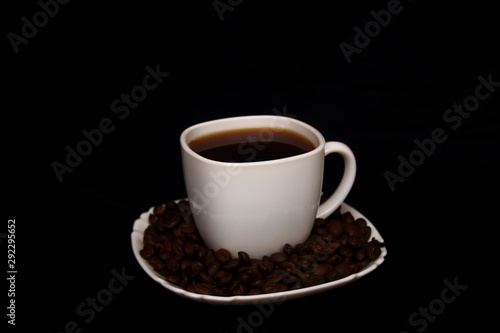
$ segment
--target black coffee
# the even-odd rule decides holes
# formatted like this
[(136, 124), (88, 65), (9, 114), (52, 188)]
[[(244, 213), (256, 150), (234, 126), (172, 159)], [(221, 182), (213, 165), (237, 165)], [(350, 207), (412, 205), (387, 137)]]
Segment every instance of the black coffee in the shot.
[(302, 135), (291, 130), (276, 128), (248, 128), (218, 132), (202, 136), (194, 139), (188, 143), (191, 149), (200, 155), (206, 158), (217, 161), (226, 162), (255, 162), (271, 160), (289, 157), (304, 153), (312, 150), (316, 147), (309, 139)]

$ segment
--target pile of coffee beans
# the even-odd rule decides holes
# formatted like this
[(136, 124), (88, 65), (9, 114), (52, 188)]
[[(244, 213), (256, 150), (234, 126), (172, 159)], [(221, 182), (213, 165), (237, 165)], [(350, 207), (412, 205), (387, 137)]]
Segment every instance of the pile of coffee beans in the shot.
[(198, 232), (187, 201), (183, 200), (176, 203), (172, 201), (154, 208), (153, 213), (149, 215), (149, 224), (144, 233), (144, 247), (139, 253), (165, 280), (190, 292), (221, 296), (265, 294), (308, 287), (340, 279), (359, 271), (380, 256), (382, 244), (374, 238), (370, 239), (371, 229), (363, 218), (354, 219), (350, 212), (341, 213), (340, 209), (325, 219), (316, 219), (312, 232), (307, 240), (294, 246), (285, 243), (282, 251), (262, 258), (250, 258), (246, 252), (240, 251), (235, 258), (227, 249), (208, 249)]

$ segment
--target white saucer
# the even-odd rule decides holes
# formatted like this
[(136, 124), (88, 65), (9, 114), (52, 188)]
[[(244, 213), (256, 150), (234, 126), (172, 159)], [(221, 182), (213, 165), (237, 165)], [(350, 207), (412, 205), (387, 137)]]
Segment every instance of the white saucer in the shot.
[[(385, 247), (381, 248), (381, 255), (359, 272), (338, 280), (310, 287), (287, 291), (274, 293), (255, 295), (229, 296), (217, 296), (194, 293), (185, 290), (164, 280), (152, 267), (147, 261), (141, 257), (139, 253), (143, 246), (143, 234), (149, 223), (148, 218), (153, 209), (152, 207), (148, 212), (143, 212), (133, 225), (133, 231), (131, 235), (132, 246), (134, 254), (137, 260), (146, 273), (154, 280), (164, 287), (181, 296), (196, 301), (214, 304), (233, 305), (245, 305), (272, 301), (278, 303), (288, 300), (315, 294), (319, 293), (342, 286), (357, 280), (362, 277), (370, 273), (383, 263), (387, 251)], [(376, 240), (383, 242), (383, 239), (372, 223), (358, 211), (344, 202), (341, 207), (342, 212), (350, 211), (355, 219), (360, 218), (364, 218), (372, 231), (370, 238), (375, 237)]]

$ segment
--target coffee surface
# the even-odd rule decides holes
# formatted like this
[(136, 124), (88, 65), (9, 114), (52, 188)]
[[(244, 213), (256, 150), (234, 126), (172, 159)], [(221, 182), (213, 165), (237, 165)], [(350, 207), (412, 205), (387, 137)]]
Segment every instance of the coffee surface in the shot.
[(235, 162), (239, 163), (264, 161), (285, 158), (305, 153), (314, 149), (315, 145), (306, 137), (296, 132), (287, 129), (273, 128), (248, 128), (246, 129), (241, 129), (217, 132), (199, 137), (192, 140), (188, 144), (193, 151), (206, 158), (217, 161), (226, 162)]

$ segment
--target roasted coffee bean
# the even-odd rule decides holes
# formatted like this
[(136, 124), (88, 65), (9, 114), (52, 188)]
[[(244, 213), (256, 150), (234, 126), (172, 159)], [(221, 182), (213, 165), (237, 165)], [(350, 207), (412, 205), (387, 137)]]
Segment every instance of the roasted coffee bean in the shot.
[(182, 288), (185, 288), (191, 281), (190, 277), (186, 274), (184, 274), (180, 276), (179, 286)]
[(166, 261), (170, 259), (168, 258), (172, 257), (172, 254), (170, 252), (163, 251), (159, 253), (158, 256), (160, 259), (161, 260)]
[(346, 212), (342, 214), (341, 218), (346, 224), (353, 223), (354, 221), (354, 219), (351, 213), (350, 212)]
[(322, 227), (326, 224), (326, 220), (321, 218), (316, 218), (314, 223), (313, 227)]
[(202, 244), (203, 242), (199, 233), (197, 232), (194, 232), (186, 234), (186, 238), (191, 242), (195, 244)]
[(237, 286), (232, 289), (233, 291), (233, 295), (237, 296), (240, 295), (245, 295), (248, 289), (248, 288), (245, 284), (241, 283), (238, 283)]
[(143, 249), (140, 250), (140, 254), (142, 258), (147, 259), (151, 257), (155, 253), (155, 249), (153, 245), (149, 244), (145, 244)]
[(236, 280), (243, 284), (247, 285), (251, 283), (251, 278), (249, 274), (246, 272), (245, 271), (238, 273), (236, 276)]
[(358, 249), (364, 245), (363, 243), (365, 243), (359, 238), (350, 238), (347, 243), (350, 248), (354, 249)]
[(234, 290), (240, 286), (240, 282), (236, 281), (237, 280), (232, 280), (228, 286), (227, 287), (228, 291), (232, 294), (233, 294)]
[(158, 272), (163, 270), (165, 267), (163, 261), (156, 257), (150, 257), (150, 259), (148, 261), (151, 266), (153, 266), (154, 270)]
[(163, 247), (162, 243), (158, 242), (157, 242), (154, 247), (155, 247), (155, 251), (159, 253), (159, 252), (163, 251)]
[(349, 236), (347, 234), (343, 234), (340, 238), (339, 240), (342, 246), (343, 244), (344, 246), (347, 245), (348, 239), (349, 241)]
[(250, 265), (251, 262), (248, 253), (244, 252), (245, 251), (241, 251), (239, 252), (238, 253), (238, 257), (240, 260), (241, 264), (246, 265)]
[(311, 270), (311, 274), (319, 276), (325, 276), (330, 272), (331, 268), (331, 266), (327, 264), (317, 264), (313, 265)]
[(308, 237), (309, 238), (305, 241), (305, 245), (309, 247), (310, 247), (319, 243), (319, 244), (324, 245), (325, 243), (321, 236), (317, 235), (318, 234), (313, 234)]
[(360, 249), (355, 252), (355, 256), (356, 260), (360, 261), (363, 260), (366, 256), (366, 250), (363, 248)]
[(335, 271), (330, 271), (326, 276), (326, 281), (329, 282), (334, 281), (338, 279), (339, 279), (339, 274), (338, 272), (334, 270)]
[[(212, 291), (212, 295), (219, 296), (231, 296), (231, 294), (227, 290), (220, 288), (213, 288)], [(247, 294), (249, 294), (248, 292)]]
[(213, 294), (212, 293), (212, 286), (206, 283), (201, 282), (194, 285), (194, 291), (197, 293), (209, 295)]
[(161, 214), (166, 210), (166, 206), (164, 205), (160, 205), (155, 207), (154, 206), (153, 212), (154, 213), (150, 215), (156, 216)]
[(359, 262), (353, 262), (350, 266), (351, 270), (351, 274), (355, 274), (355, 273), (359, 272), (360, 268)]
[(249, 274), (252, 280), (255, 281), (259, 280), (263, 278), (263, 276), (258, 267), (256, 266), (251, 266), (246, 269), (247, 274)]
[(336, 219), (332, 221), (330, 229), (330, 233), (334, 238), (335, 239), (339, 238), (343, 233), (343, 222), (340, 220), (336, 220)]
[(168, 240), (168, 236), (165, 234), (159, 234), (157, 240), (158, 243), (162, 243), (167, 240)]
[(217, 284), (213, 278), (208, 274), (204, 272), (200, 272), (199, 277), (200, 281), (204, 282), (208, 284), (213, 287), (217, 285)]
[(341, 262), (342, 261), (342, 257), (338, 254), (332, 254), (325, 262), (325, 264), (334, 265), (335, 265)]
[(163, 206), (165, 206), (165, 210), (175, 210), (177, 207), (177, 203), (176, 205), (175, 201), (170, 201), (166, 202)]
[(381, 242), (374, 238), (371, 239), (373, 240), (369, 241), (376, 246), (380, 247), (384, 247), (386, 245), (382, 242)]
[(164, 241), (162, 245), (163, 246), (163, 250), (167, 252), (172, 252), (173, 246), (173, 244), (171, 240), (168, 239)]
[(362, 218), (359, 218), (355, 220), (356, 227), (357, 225), (359, 228), (363, 228), (363, 227), (367, 226), (367, 224), (366, 220)]
[(168, 282), (176, 285), (180, 285), (181, 276), (172, 274), (168, 274), (166, 275), (165, 276), (165, 280)]
[(201, 246), (200, 246), (198, 250), (197, 259), (200, 261), (204, 261), (206, 259), (208, 251), (206, 247), (203, 245)]
[(191, 283), (191, 284), (186, 285), (186, 287), (184, 289), (189, 292), (195, 293), (197, 292), (195, 288), (195, 285)]
[(209, 263), (206, 270), (209, 275), (212, 276), (216, 274), (219, 270), (221, 267), (220, 263), (218, 261), (214, 260)]
[(350, 264), (344, 263), (344, 262), (335, 266), (335, 270), (338, 274), (340, 279), (341, 278), (345, 277), (351, 274), (351, 269)]
[(185, 222), (190, 223), (194, 223), (194, 220), (193, 215), (190, 208), (189, 202), (186, 200), (182, 200), (177, 203), (177, 207), (181, 214)]
[(149, 244), (153, 246), (154, 248), (154, 246), (157, 242), (158, 233), (150, 226), (149, 226), (145, 229), (143, 239), (145, 244)]
[(299, 269), (296, 269), (292, 274), (293, 279), (297, 279), (301, 280), (302, 279), (307, 279), (310, 275), (310, 273), (306, 271), (303, 271)]
[(181, 228), (175, 228), (172, 230), (172, 234), (173, 234), (175, 238), (180, 238), (182, 239), (181, 235), (182, 236), (184, 235), (180, 229)]
[(344, 227), (344, 232), (346, 232), (350, 238), (354, 238), (359, 236), (360, 232), (359, 227), (358, 227), (353, 223), (349, 224), (345, 224), (347, 225)]
[(272, 273), (274, 269), (274, 265), (273, 263), (269, 261), (264, 261), (266, 262), (261, 262), (258, 264), (258, 268), (260, 272), (264, 275), (267, 275)]
[(263, 279), (258, 279), (260, 280), (255, 280), (250, 284), (252, 288), (256, 288), (261, 289), (262, 287), (266, 281)]
[(263, 293), (272, 293), (280, 291), (281, 288), (280, 287), (278, 282), (271, 281), (267, 281), (262, 285), (262, 289), (261, 287)]
[(368, 241), (370, 234), (371, 236), (371, 227), (367, 226), (364, 226), (360, 227), (360, 233), (363, 237), (367, 236), (368, 237), (367, 239)]
[(294, 251), (293, 247), (289, 244), (285, 244), (283, 250), (285, 254), (289, 256), (294, 253)]
[(156, 224), (158, 222), (159, 216), (153, 213), (148, 216), (148, 221), (151, 226)]
[(304, 286), (303, 287), (299, 279), (296, 280), (298, 281), (294, 283), (289, 286), (289, 290), (295, 290), (303, 288)]
[(279, 253), (275, 253), (270, 256), (270, 261), (272, 261), (274, 263), (279, 265), (281, 263), (287, 260), (287, 256), (285, 253), (277, 252)]
[(297, 259), (301, 261), (308, 261), (312, 263), (313, 262), (315, 262), (315, 258), (313, 254), (302, 254), (304, 255), (299, 255)]
[(207, 252), (206, 258), (209, 259), (207, 258), (212, 258), (212, 256), (215, 260), (215, 251), (212, 249), (208, 249)]
[(274, 270), (273, 273), (268, 276), (267, 275), (266, 281), (270, 281), (277, 282), (281, 281), (283, 279), (284, 271), (280, 270)]
[(171, 272), (175, 272), (179, 270), (180, 268), (180, 262), (178, 258), (179, 257), (174, 256), (167, 261), (165, 266), (167, 270)]
[(215, 273), (216, 274), (210, 275), (214, 278), (213, 279), (217, 281), (224, 277), (225, 277), (230, 274), (229, 272), (222, 270), (220, 270)]
[(215, 252), (215, 256), (217, 260), (221, 263), (227, 263), (232, 257), (231, 258), (231, 254), (228, 250), (224, 249), (220, 249)]
[(300, 281), (299, 277), (295, 273), (287, 271), (284, 271), (283, 276), (281, 280), (284, 283), (290, 286), (295, 284), (300, 283)]
[(278, 292), (283, 292), (289, 290), (289, 287), (284, 283), (279, 283), (278, 286)]
[(314, 257), (319, 261), (324, 261), (328, 258), (329, 254), (329, 250), (326, 247), (317, 245), (319, 246), (315, 246), (313, 249), (312, 248)]
[(342, 245), (340, 242), (341, 241), (336, 241), (329, 243), (326, 245), (326, 249), (327, 249), (329, 254), (333, 254), (337, 252), (338, 250)]
[(304, 242), (295, 245), (285, 244), (282, 251), (265, 256), (261, 260), (249, 257), (246, 252), (240, 251), (235, 259), (227, 249), (221, 249), (215, 251), (206, 247), (195, 225), (188, 203), (184, 201), (182, 205), (171, 202), (155, 207), (149, 217), (149, 225), (144, 232), (144, 245), (140, 252), (141, 257), (147, 260), (150, 265), (170, 283), (174, 284), (190, 292), (221, 296), (242, 295), (253, 295), (299, 289), (337, 280), (360, 271), (381, 255), (381, 248), (386, 245), (371, 236), (371, 229), (363, 218), (354, 219), (350, 212), (341, 212), (340, 207), (328, 219), (316, 219), (310, 236)]
[(361, 270), (367, 266), (370, 262), (368, 259), (364, 259), (366, 260), (359, 261), (359, 266), (360, 270)]
[(257, 295), (262, 294), (262, 290), (259, 288), (260, 289), (254, 288), (249, 290), (248, 289), (247, 295)]
[(203, 263), (204, 263), (204, 266), (207, 267), (213, 263), (217, 262), (219, 265), (220, 267), (220, 262), (219, 262), (212, 253), (211, 257), (209, 254), (210, 252), (211, 251), (207, 252), (207, 255)]
[(184, 251), (186, 254), (188, 256), (193, 259), (195, 258), (198, 252), (196, 248), (193, 243), (190, 242), (186, 242), (184, 246)]
[(191, 266), (193, 263), (190, 259), (186, 258), (184, 258), (180, 260), (180, 268), (181, 272), (185, 273), (186, 272), (191, 268)]
[(370, 244), (367, 249), (367, 254), (368, 258), (372, 259), (373, 260), (379, 257), (381, 253), (381, 251), (379, 247), (374, 245), (375, 244)]
[[(227, 274), (220, 277), (217, 281), (217, 285), (220, 286), (224, 286), (230, 283), (233, 279), (233, 275), (231, 273), (227, 273), (226, 271)], [(224, 271), (218, 271), (220, 272), (226, 272)]]
[(310, 254), (306, 254), (304, 255), (300, 255), (295, 262), (296, 265), (302, 267), (303, 269), (307, 269), (314, 264), (318, 262), (317, 261), (314, 256), (315, 255)]
[(312, 275), (304, 279), (300, 279), (301, 284), (305, 287), (308, 287), (321, 284), (325, 282), (325, 278), (322, 276), (321, 276)]
[(313, 232), (314, 232), (320, 236), (323, 237), (327, 236), (329, 231), (326, 228), (322, 227), (316, 227)]
[(294, 253), (298, 255), (302, 255), (307, 253), (308, 251), (308, 250), (305, 244), (301, 243), (300, 243), (296, 245), (294, 249)]
[(180, 256), (184, 256), (184, 241), (180, 238), (176, 238), (173, 243), (172, 247), (172, 251), (175, 255)]
[(187, 224), (189, 223), (183, 222), (182, 222), (179, 227), (182, 232), (186, 234), (193, 233), (197, 230), (196, 225), (193, 223)]
[(294, 270), (296, 266), (293, 262), (289, 261), (286, 261), (279, 264), (278, 268), (281, 270), (285, 270), (290, 272), (294, 271)]
[(163, 225), (168, 229), (172, 229), (178, 225), (181, 222), (182, 216), (179, 211), (167, 211), (160, 215), (160, 217), (159, 222)]
[(226, 264), (222, 265), (222, 269), (229, 271), (237, 270), (240, 266), (240, 261), (238, 257), (238, 259), (232, 258)]
[(256, 268), (262, 261), (263, 260), (256, 259), (254, 258), (250, 260), (250, 267), (252, 267)]
[(158, 258), (156, 257), (150, 257), (148, 261), (150, 265), (154, 266), (153, 267), (163, 262)]
[(199, 261), (198, 261), (191, 263), (189, 270), (188, 268), (187, 272), (190, 276), (195, 277), (199, 275), (204, 269), (204, 268), (203, 264)]

